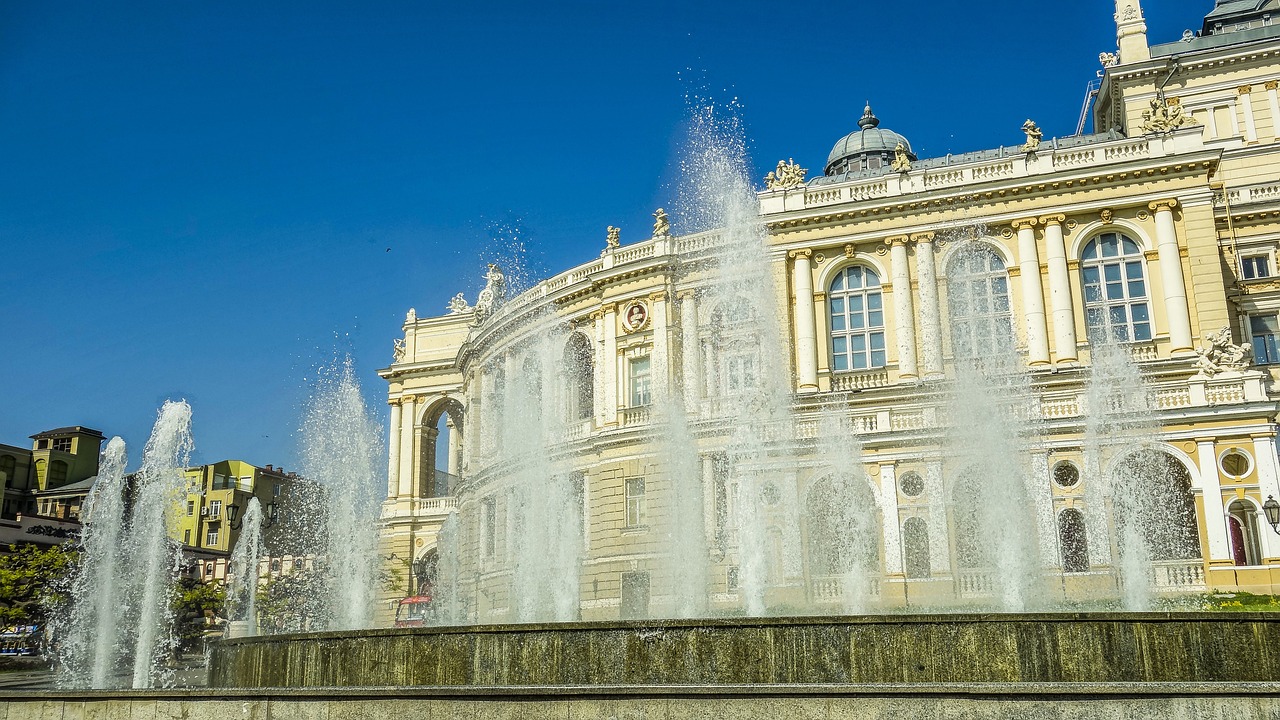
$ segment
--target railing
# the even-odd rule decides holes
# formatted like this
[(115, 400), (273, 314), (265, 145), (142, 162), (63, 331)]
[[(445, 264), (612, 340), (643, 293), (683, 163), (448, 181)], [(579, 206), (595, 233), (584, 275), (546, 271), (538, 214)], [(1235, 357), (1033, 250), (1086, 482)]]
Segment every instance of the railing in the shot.
[(865, 597), (874, 599), (879, 598), (881, 593), (880, 578), (876, 577), (867, 578), (865, 577), (852, 579), (839, 576), (819, 576), (810, 578), (809, 584), (810, 594), (814, 601), (820, 603), (839, 603), (845, 599), (845, 594), (846, 583), (851, 582), (865, 583)]
[(1245, 398), (1245, 387), (1243, 381), (1235, 381), (1223, 384), (1208, 384), (1205, 388), (1205, 401), (1210, 405), (1230, 404), (1243, 402)]
[(956, 576), (957, 591), (960, 597), (966, 598), (987, 597), (994, 594), (994, 571), (987, 569), (980, 569), (976, 570), (960, 570)]
[(619, 410), (623, 427), (629, 427), (649, 424), (651, 415), (649, 406), (641, 406), (625, 408)]
[(889, 377), (886, 371), (867, 371), (861, 372), (838, 374), (832, 374), (831, 383), (833, 391), (851, 391), (885, 387), (889, 385)]
[(1204, 570), (1201, 559), (1191, 560), (1159, 561), (1153, 563), (1154, 584), (1157, 591), (1170, 592), (1187, 592), (1202, 591), (1206, 589)]
[(1223, 192), (1216, 192), (1214, 196), (1214, 205), (1225, 205), (1227, 201), (1233, 206), (1272, 201), (1280, 199), (1280, 183), (1271, 182), (1228, 189), (1224, 198)]
[(448, 513), (458, 507), (458, 499), (455, 497), (436, 497), (434, 498), (421, 498), (415, 500), (413, 509), (414, 515), (423, 516), (443, 515)]

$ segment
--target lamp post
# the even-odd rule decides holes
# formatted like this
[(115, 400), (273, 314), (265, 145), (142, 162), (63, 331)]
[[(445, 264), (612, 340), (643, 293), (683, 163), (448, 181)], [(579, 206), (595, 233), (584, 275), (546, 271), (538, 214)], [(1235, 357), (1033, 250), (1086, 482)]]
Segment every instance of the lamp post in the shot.
[(242, 518), (238, 523), (237, 521), (240, 508), (237, 503), (232, 503), (227, 506), (227, 515), (230, 526), (232, 530), (239, 530), (243, 522)]
[(1267, 521), (1275, 533), (1280, 534), (1280, 503), (1274, 497), (1269, 495), (1266, 501), (1263, 505), (1263, 510)]

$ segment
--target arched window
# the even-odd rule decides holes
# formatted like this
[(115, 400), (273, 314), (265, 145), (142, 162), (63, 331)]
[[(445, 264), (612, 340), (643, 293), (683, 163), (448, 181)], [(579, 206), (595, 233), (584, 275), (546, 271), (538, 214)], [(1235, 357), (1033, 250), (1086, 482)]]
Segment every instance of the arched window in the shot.
[(49, 473), (47, 487), (57, 487), (66, 483), (68, 472), (68, 466), (66, 462), (61, 460), (53, 460), (49, 466)]
[(565, 370), (566, 404), (567, 417), (571, 420), (585, 420), (592, 417), (594, 402), (594, 365), (590, 341), (581, 333), (574, 333), (570, 337), (564, 349), (563, 362)]
[(1067, 508), (1059, 514), (1058, 525), (1063, 571), (1069, 573), (1086, 572), (1089, 568), (1087, 538), (1083, 515), (1080, 511), (1074, 508)]
[(930, 550), (927, 523), (919, 517), (910, 517), (904, 521), (902, 530), (906, 577), (910, 579), (929, 578), (931, 573)]
[(1234, 563), (1238, 566), (1261, 565), (1261, 556), (1258, 539), (1256, 513), (1251, 505), (1241, 500), (1236, 500), (1228, 507), (1228, 529)]
[(1008, 279), (1003, 261), (990, 246), (979, 242), (965, 244), (948, 263), (947, 285), (953, 353), (957, 358), (971, 358), (984, 356), (995, 348), (1012, 348), (1013, 338)]
[[(838, 272), (828, 289), (832, 359), (832, 369), (837, 372), (882, 367), (886, 364), (883, 301), (880, 278), (872, 269), (854, 264)], [(910, 292), (910, 288), (902, 288), (901, 292)]]
[(1103, 234), (1089, 241), (1081, 254), (1081, 267), (1087, 326), (1091, 343), (1112, 340), (1124, 342), (1151, 340), (1152, 336), (1150, 311), (1141, 250), (1135, 241), (1122, 234), (1112, 232)]
[(1141, 449), (1123, 458), (1112, 468), (1114, 487), (1113, 499), (1117, 523), (1120, 527), (1161, 528), (1159, 533), (1138, 533), (1145, 540), (1150, 559), (1157, 561), (1195, 559), (1201, 558), (1199, 530), (1191, 476), (1181, 461), (1164, 451), (1155, 449)]

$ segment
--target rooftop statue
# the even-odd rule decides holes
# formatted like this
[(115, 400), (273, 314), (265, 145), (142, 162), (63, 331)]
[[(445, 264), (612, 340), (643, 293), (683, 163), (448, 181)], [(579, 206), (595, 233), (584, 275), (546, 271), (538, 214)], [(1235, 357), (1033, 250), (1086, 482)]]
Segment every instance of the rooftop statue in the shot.
[(416, 309), (412, 307), (410, 307), (406, 315), (405, 322), (407, 324), (415, 322), (417, 320)]
[(786, 161), (779, 160), (775, 171), (768, 173), (764, 178), (766, 190), (784, 190), (804, 185), (807, 169), (801, 167), (795, 163), (793, 158)]
[(1217, 332), (1203, 337), (1208, 344), (1196, 349), (1197, 359), (1194, 366), (1198, 369), (1197, 377), (1206, 377), (1211, 378), (1221, 372), (1238, 372), (1248, 368), (1251, 344), (1247, 343), (1238, 345), (1233, 343), (1229, 327), (1224, 327)]
[(460, 314), (472, 309), (464, 297), (463, 293), (459, 292), (447, 303), (447, 308), (450, 314)]
[(653, 214), (655, 218), (653, 233), (653, 238), (665, 238), (670, 237), (671, 231), (669, 219), (663, 208), (659, 207)]
[(895, 171), (905, 173), (909, 172), (911, 165), (911, 161), (906, 147), (904, 143), (899, 141), (894, 149), (894, 159), (890, 167)]
[(1104, 52), (1099, 54), (1099, 63), (1105, 68), (1113, 67), (1119, 63), (1119, 58), (1117, 53), (1109, 52)]
[(1034, 121), (1028, 118), (1023, 125), (1022, 130), (1026, 136), (1026, 142), (1022, 148), (1024, 152), (1031, 153), (1035, 152), (1041, 142), (1043, 136), (1043, 132)]
[(1144, 133), (1167, 133), (1184, 126), (1197, 124), (1195, 120), (1185, 113), (1178, 99), (1168, 99), (1160, 92), (1150, 103), (1150, 108), (1142, 113), (1143, 120), (1142, 129)]
[(620, 245), (620, 228), (609, 225), (607, 228), (606, 247), (606, 251), (611, 251), (617, 249)]
[(479, 294), (474, 310), (477, 323), (483, 321), (487, 315), (499, 306), (505, 298), (505, 277), (496, 263), (489, 263), (484, 277), (486, 284)]
[(393, 343), (393, 362), (401, 362), (405, 359), (406, 351), (406, 347), (405, 340), (401, 338), (396, 338)]

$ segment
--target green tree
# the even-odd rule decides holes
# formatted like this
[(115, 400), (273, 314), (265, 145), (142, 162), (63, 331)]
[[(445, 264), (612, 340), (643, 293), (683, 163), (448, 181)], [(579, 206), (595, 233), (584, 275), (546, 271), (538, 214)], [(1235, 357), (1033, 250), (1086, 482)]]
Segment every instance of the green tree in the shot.
[(219, 582), (203, 582), (197, 578), (181, 577), (174, 586), (171, 603), (180, 650), (185, 651), (192, 650), (199, 646), (199, 641), (206, 629), (203, 617), (205, 609), (212, 610), (217, 617), (225, 617), (225, 609), (227, 596), (225, 586)]
[(259, 585), (256, 609), (259, 626), (264, 633), (278, 633), (301, 632), (324, 629), (324, 622), (328, 609), (323, 604), (323, 598), (328, 595), (324, 591), (325, 576), (313, 569), (297, 569), (290, 573), (273, 578)]
[(56, 609), (67, 601), (70, 581), (78, 559), (78, 553), (67, 545), (44, 547), (32, 544), (9, 545), (8, 554), (0, 554), (0, 626), (27, 625), (44, 625), (46, 620)]

